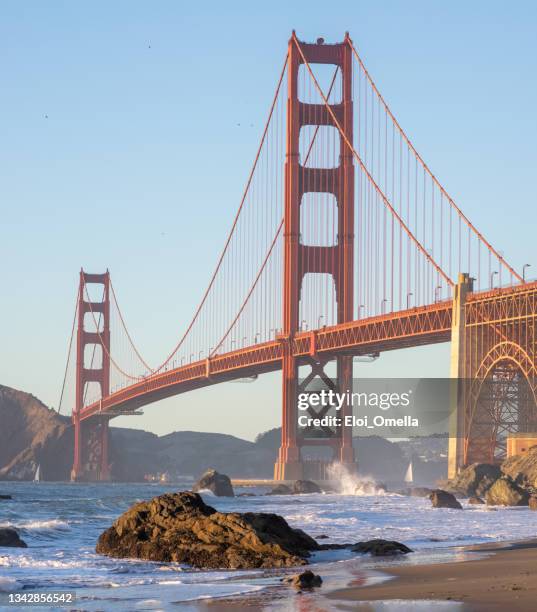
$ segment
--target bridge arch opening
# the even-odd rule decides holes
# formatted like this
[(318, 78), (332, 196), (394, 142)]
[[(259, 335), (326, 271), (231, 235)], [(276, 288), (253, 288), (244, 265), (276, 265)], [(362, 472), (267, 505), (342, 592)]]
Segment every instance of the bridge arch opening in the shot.
[[(326, 273), (308, 273), (303, 276), (300, 298), (299, 319), (300, 331), (306, 331), (319, 328), (328, 325), (333, 325), (337, 323), (337, 306), (335, 282), (332, 274)], [(322, 295), (322, 300), (317, 297)]]
[(305, 192), (301, 200), (300, 227), (301, 244), (308, 246), (336, 246), (338, 242), (338, 207), (336, 198), (333, 193), (325, 192)]
[(470, 410), (465, 464), (477, 462), (497, 463), (503, 461), (507, 455), (507, 439), (511, 434), (532, 433), (537, 432), (537, 402), (535, 374), (522, 348), (508, 341), (495, 347), (485, 356), (478, 371), (477, 376), (471, 384), (471, 389), (469, 394)]
[(103, 349), (101, 343), (97, 344), (86, 344), (84, 347), (84, 369), (95, 369), (100, 370), (103, 366)]
[[(329, 63), (318, 63), (312, 60), (310, 67), (320, 87), (330, 104), (337, 104), (341, 103), (343, 86), (341, 68), (335, 64)], [(310, 104), (324, 104), (323, 100), (314, 83), (306, 66), (302, 62), (298, 69), (297, 86), (298, 84), (298, 100)]]
[[(306, 168), (323, 169), (332, 169), (340, 167), (341, 137), (336, 127), (328, 125), (319, 125), (314, 123), (310, 125), (304, 125), (300, 128), (299, 137), (299, 158), (302, 169)], [(318, 179), (316, 189), (320, 191), (334, 191), (339, 188), (340, 177), (335, 174), (330, 174), (323, 178)], [(311, 120), (315, 120), (314, 116)]]

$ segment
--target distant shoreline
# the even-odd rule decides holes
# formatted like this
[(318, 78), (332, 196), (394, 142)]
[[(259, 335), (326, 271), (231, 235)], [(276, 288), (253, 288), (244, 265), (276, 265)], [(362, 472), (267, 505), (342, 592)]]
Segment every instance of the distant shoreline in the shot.
[(474, 559), (442, 563), (412, 565), (387, 568), (385, 573), (395, 579), (368, 586), (338, 589), (325, 594), (329, 599), (343, 601), (364, 602), (394, 600), (451, 601), (465, 603), (465, 609), (476, 611), (534, 610), (537, 599), (537, 539), (524, 541), (489, 543), (475, 545), (463, 548), (464, 552), (493, 553), (484, 558), (479, 556)]

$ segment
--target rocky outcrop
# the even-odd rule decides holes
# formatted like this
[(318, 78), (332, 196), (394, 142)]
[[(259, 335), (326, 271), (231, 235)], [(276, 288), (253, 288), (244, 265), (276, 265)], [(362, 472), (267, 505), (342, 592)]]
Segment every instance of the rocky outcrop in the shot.
[(117, 519), (111, 527), (100, 535), (96, 549), (98, 553), (118, 558), (136, 558), (154, 561), (184, 563), (197, 568), (263, 568), (286, 567), (305, 564), (311, 552), (320, 548), (315, 540), (300, 530), (291, 528), (283, 518), (275, 514), (255, 513), (222, 513), (205, 504), (198, 494), (191, 492), (182, 492), (173, 494), (166, 494), (135, 505)]
[(468, 503), (472, 505), (481, 505), (485, 504), (485, 502), (482, 498), (475, 496), (473, 496), (468, 499)]
[(441, 489), (435, 490), (429, 495), (433, 508), (441, 508), (462, 509), (461, 504), (457, 500), (454, 495)]
[(279, 484), (270, 491), (265, 494), (268, 495), (290, 495), (293, 493), (292, 489), (288, 486), (283, 484)]
[(296, 480), (293, 486), (293, 494), (301, 494), (322, 493), (322, 489), (314, 482), (309, 480)]
[(399, 542), (380, 539), (374, 539), (369, 541), (359, 542), (352, 546), (351, 551), (364, 554), (368, 553), (374, 556), (389, 556), (401, 554), (407, 554), (413, 551), (405, 545)]
[(307, 570), (302, 573), (287, 577), (281, 580), (285, 583), (289, 584), (294, 587), (298, 589), (310, 589), (321, 586), (323, 582), (321, 576), (314, 574), (311, 570)]
[(529, 493), (508, 477), (502, 477), (495, 482), (488, 490), (486, 496), (486, 501), (488, 505), (519, 506), (528, 505)]
[(27, 544), (19, 537), (18, 533), (15, 529), (11, 528), (0, 528), (0, 547), (12, 547), (27, 548)]
[(537, 445), (529, 449), (525, 454), (513, 456), (503, 462), (500, 470), (519, 485), (530, 490), (537, 490)]
[(465, 497), (470, 497), (474, 496), (481, 497), (485, 495), (488, 490), (496, 480), (502, 476), (500, 466), (492, 464), (474, 463), (465, 468), (453, 479), (443, 484), (443, 488), (452, 493), (461, 495)]
[(234, 497), (234, 492), (230, 478), (226, 475), (220, 473), (213, 469), (209, 469), (202, 475), (192, 488), (193, 492), (199, 492), (205, 490), (211, 490), (216, 496), (229, 497)]

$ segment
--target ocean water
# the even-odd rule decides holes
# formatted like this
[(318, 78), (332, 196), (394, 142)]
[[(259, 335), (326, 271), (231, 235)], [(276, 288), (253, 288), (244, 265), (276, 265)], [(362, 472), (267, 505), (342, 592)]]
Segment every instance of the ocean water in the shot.
[[(181, 565), (110, 559), (96, 554), (95, 547), (98, 536), (121, 513), (137, 501), (147, 499), (165, 492), (189, 489), (189, 484), (81, 484), (59, 483), (0, 483), (0, 493), (11, 493), (14, 499), (0, 502), (0, 526), (14, 526), (28, 545), (28, 549), (0, 548), (0, 593), (42, 590), (77, 591), (76, 610), (197, 610), (206, 599), (228, 597), (255, 597), (278, 586), (283, 571), (199, 571)], [(537, 534), (537, 513), (525, 508), (492, 508), (464, 505), (464, 511), (431, 508), (429, 499), (402, 497), (394, 494), (356, 495), (319, 494), (296, 496), (263, 496), (264, 489), (239, 489), (235, 492), (245, 491), (259, 493), (257, 497), (218, 498), (209, 493), (203, 494), (205, 501), (219, 510), (274, 512), (283, 515), (292, 526), (302, 528), (312, 536), (327, 535), (321, 542), (353, 542), (374, 538), (394, 539), (406, 543), (417, 552), (399, 559), (395, 563), (413, 563), (448, 560), (465, 556), (455, 547), (481, 542), (530, 538)], [(332, 586), (341, 586), (345, 575), (361, 576), (362, 584), (375, 580), (375, 571), (395, 562), (355, 556), (345, 550), (318, 553), (313, 560), (320, 574), (332, 576)]]

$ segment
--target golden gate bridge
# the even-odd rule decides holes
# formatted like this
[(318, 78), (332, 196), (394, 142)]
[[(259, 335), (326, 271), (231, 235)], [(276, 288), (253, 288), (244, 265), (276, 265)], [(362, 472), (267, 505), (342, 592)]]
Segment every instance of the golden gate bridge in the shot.
[[(498, 460), (504, 452), (507, 432), (536, 430), (536, 343), (537, 283), (528, 283), (499, 253), (454, 202), (407, 137), (373, 81), (348, 34), (340, 44), (302, 42), (293, 31), (254, 160), (238, 208), (209, 283), (188, 325), (160, 363), (150, 365), (134, 342), (119, 305), (109, 273), (81, 273), (60, 407), (72, 414), (75, 436), (72, 477), (76, 480), (105, 480), (109, 478), (109, 422), (114, 416), (136, 414), (141, 407), (164, 398), (207, 386), (278, 370), (282, 370), (282, 440), (274, 475), (279, 481), (312, 475), (302, 449), (311, 446), (330, 447), (333, 460), (356, 469), (351, 428), (300, 429), (297, 425), (297, 395), (318, 377), (332, 389), (350, 388), (353, 357), (440, 342), (451, 342), (451, 378), (472, 381), (458, 389), (449, 448), (449, 475), (471, 462)], [(519, 384), (526, 399), (523, 409), (483, 391), (483, 381), (493, 379)], [(299, 382), (298, 369), (308, 365), (310, 372)], [(326, 367), (335, 362), (335, 376), (328, 375)], [(352, 409), (344, 405), (342, 417)], [(325, 416), (326, 407), (315, 414)]]

